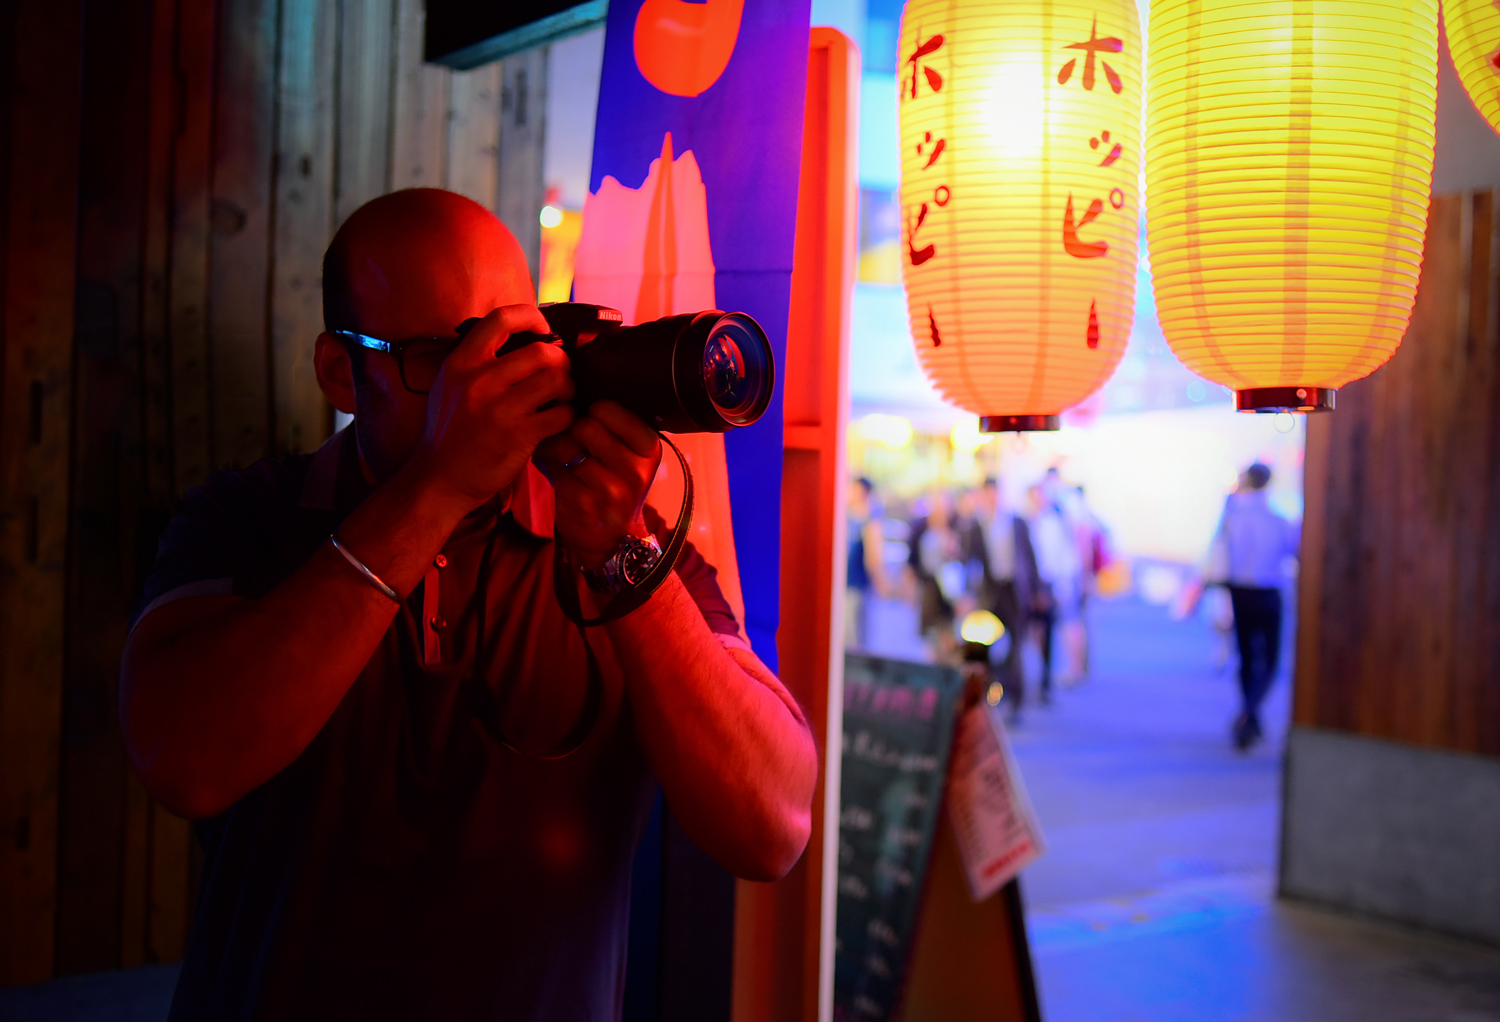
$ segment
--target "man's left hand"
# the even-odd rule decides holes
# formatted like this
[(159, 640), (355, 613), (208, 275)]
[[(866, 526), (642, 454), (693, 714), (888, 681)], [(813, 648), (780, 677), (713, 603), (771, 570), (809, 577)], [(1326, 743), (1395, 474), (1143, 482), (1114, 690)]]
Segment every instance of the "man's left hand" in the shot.
[(621, 535), (647, 535), (642, 508), (661, 459), (661, 442), (656, 432), (641, 419), (614, 401), (599, 401), (590, 406), (588, 415), (575, 421), (569, 429), (540, 443), (533, 460), (553, 484), (556, 496), (555, 528), (557, 537), (586, 568), (598, 569), (615, 551)]

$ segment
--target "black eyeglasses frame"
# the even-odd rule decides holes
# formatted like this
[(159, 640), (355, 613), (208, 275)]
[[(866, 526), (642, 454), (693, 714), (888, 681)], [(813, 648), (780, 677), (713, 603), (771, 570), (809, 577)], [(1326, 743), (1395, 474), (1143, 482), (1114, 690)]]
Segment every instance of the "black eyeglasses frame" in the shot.
[(438, 342), (449, 345), (449, 352), (462, 341), (462, 334), (453, 337), (421, 336), (395, 341), (389, 341), (349, 330), (329, 330), (329, 334), (364, 348), (392, 355), (397, 361), (398, 374), (405, 389), (416, 395), (427, 395), (431, 389), (423, 390), (412, 387), (407, 380), (405, 358), (406, 352), (411, 345), (420, 342)]

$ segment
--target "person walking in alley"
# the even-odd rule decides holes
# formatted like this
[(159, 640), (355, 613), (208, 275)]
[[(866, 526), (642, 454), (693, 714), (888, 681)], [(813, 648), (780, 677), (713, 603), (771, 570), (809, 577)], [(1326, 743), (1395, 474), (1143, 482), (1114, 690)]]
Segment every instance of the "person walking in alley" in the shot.
[[(1038, 632), (1043, 666), (1040, 688), (1040, 701), (1046, 706), (1051, 700), (1054, 634), (1060, 623), (1067, 629), (1081, 614), (1081, 565), (1075, 535), (1051, 494), (1057, 489), (1044, 482), (1029, 489), (1030, 510), (1029, 525), (1040, 582), (1034, 594), (1032, 613)], [(1070, 671), (1064, 683), (1076, 681)]]
[(1029, 613), (1038, 585), (1036, 560), (1026, 520), (1006, 507), (998, 479), (986, 478), (977, 496), (976, 518), (982, 531), (983, 577), (979, 602), (1002, 622), (1008, 637), (1008, 650), (1000, 671), (1003, 685), (1012, 696), (1012, 716), (1018, 715), (1024, 700), (1024, 682), (1021, 654)]
[(1296, 528), (1268, 505), (1266, 489), (1272, 471), (1259, 461), (1247, 468), (1241, 488), (1229, 496), (1214, 543), (1217, 555), (1227, 567), (1227, 588), (1231, 598), (1240, 661), (1241, 711), (1233, 724), (1233, 740), (1237, 750), (1246, 750), (1262, 737), (1259, 708), (1269, 690), (1278, 666), (1282, 618), (1282, 586), (1286, 557), (1296, 557), (1298, 541)]
[(890, 589), (885, 577), (883, 562), (884, 536), (881, 513), (871, 480), (862, 476), (851, 480), (848, 497), (847, 528), (848, 549), (846, 594), (845, 647), (849, 649), (867, 649), (869, 642), (869, 619), (872, 598), (890, 596)]

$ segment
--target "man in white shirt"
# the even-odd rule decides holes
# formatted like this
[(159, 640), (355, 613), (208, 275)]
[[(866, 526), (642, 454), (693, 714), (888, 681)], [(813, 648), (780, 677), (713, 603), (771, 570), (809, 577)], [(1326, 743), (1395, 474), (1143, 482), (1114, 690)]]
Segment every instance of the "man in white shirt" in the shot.
[(1231, 597), (1241, 663), (1242, 711), (1234, 723), (1233, 738), (1237, 748), (1244, 751), (1261, 738), (1262, 731), (1257, 712), (1273, 681), (1278, 664), (1282, 621), (1282, 586), (1285, 560), (1298, 554), (1297, 528), (1269, 507), (1266, 490), (1272, 471), (1259, 461), (1247, 469), (1241, 489), (1228, 498), (1215, 541), (1218, 556), (1227, 568), (1227, 587)]

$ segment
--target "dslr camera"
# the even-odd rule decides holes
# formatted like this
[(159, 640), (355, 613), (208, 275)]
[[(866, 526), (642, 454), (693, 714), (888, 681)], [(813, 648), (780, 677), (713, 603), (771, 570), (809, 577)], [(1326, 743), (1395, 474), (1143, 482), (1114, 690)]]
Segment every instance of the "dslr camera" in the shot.
[[(775, 381), (774, 359), (768, 338), (756, 321), (747, 314), (714, 310), (676, 315), (633, 326), (624, 326), (621, 311), (598, 305), (571, 302), (544, 304), (539, 308), (569, 356), (575, 390), (574, 405), (582, 415), (595, 400), (615, 400), (660, 431), (675, 433), (723, 432), (757, 422), (769, 405)], [(514, 334), (497, 353), (497, 357), (548, 337), (535, 334)]]

